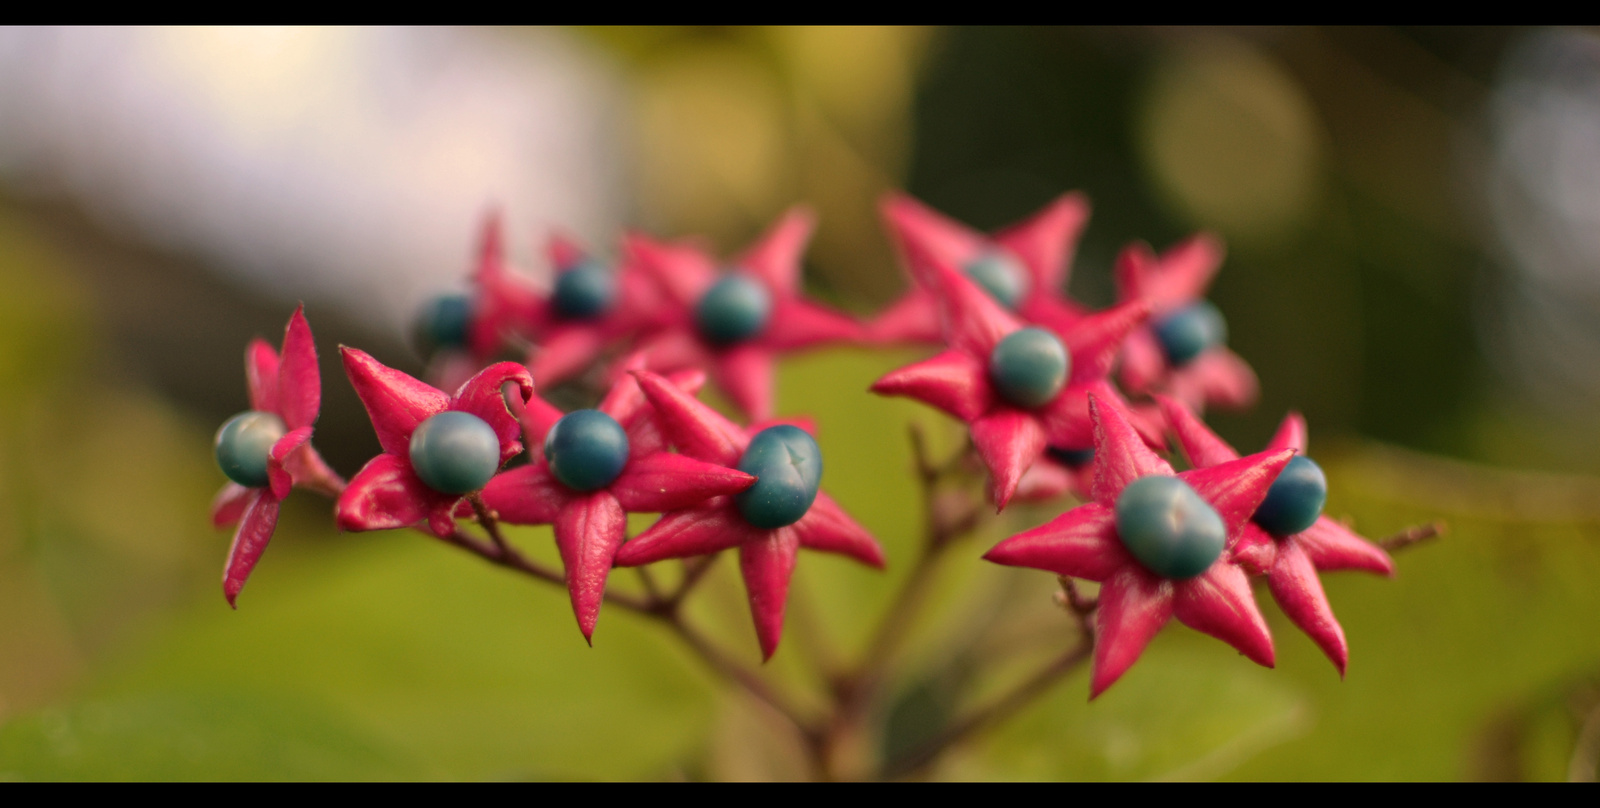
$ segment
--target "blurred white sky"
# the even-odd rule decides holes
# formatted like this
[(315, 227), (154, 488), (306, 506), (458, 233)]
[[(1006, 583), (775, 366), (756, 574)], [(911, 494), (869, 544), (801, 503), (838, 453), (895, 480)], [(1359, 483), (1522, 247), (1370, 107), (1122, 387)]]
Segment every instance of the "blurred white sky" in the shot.
[(506, 211), (513, 253), (537, 265), (537, 243), (549, 225), (560, 225), (604, 246), (620, 221), (624, 186), (620, 86), (604, 61), (558, 30), (508, 33), (453, 29), (148, 28), (0, 28), (0, 178), (16, 193), (65, 194), (107, 225), (173, 249), (199, 254), (240, 279), (282, 299), (336, 302), (383, 328), (401, 327), (422, 298), (459, 281), (469, 268), (482, 214), (496, 204)]

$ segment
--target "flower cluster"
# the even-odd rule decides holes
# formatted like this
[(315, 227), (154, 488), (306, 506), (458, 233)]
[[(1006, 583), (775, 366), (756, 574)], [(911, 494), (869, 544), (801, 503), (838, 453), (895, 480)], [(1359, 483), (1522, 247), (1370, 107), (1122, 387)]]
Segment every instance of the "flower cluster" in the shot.
[[(828, 344), (932, 346), (932, 356), (881, 377), (872, 392), (917, 399), (965, 423), (995, 510), (1017, 501), (1083, 501), (1046, 524), (1000, 541), (984, 558), (1101, 584), (1094, 616), (1093, 695), (1117, 681), (1171, 617), (1225, 641), (1259, 664), (1273, 664), (1273, 643), (1252, 591), (1253, 575), (1344, 672), (1348, 647), (1316, 576), (1322, 571), (1351, 568), (1391, 574), (1385, 552), (1322, 514), (1327, 481), (1305, 453), (1305, 422), (1292, 414), (1265, 452), (1242, 457), (1207, 428), (1197, 415), (1209, 406), (1247, 407), (1258, 393), (1255, 375), (1226, 345), (1225, 321), (1203, 295), (1224, 257), (1217, 238), (1201, 234), (1158, 255), (1142, 244), (1127, 248), (1116, 263), (1119, 302), (1099, 312), (1070, 299), (1064, 291), (1074, 249), (1090, 213), (1084, 196), (1068, 193), (1028, 220), (991, 236), (976, 232), (901, 194), (885, 199), (884, 216), (913, 285), (907, 295), (867, 322), (807, 300), (800, 290), (800, 264), (815, 222), (807, 210), (792, 209), (737, 258), (720, 260), (695, 241), (668, 242), (630, 233), (611, 263), (558, 234), (547, 243), (554, 280), (542, 286), (509, 265), (498, 215), (485, 224), (470, 294), (435, 298), (419, 317), (418, 334), (435, 358), (426, 383), (353, 348), (340, 348), (344, 371), (365, 406), (383, 451), (346, 483), (310, 447), (321, 392), (310, 328), (298, 309), (289, 324), (281, 355), (259, 340), (246, 352), (251, 410), (229, 421), (217, 435), (217, 458), (231, 481), (218, 498), (215, 521), (240, 524), (227, 565), (225, 592), (231, 604), (272, 535), (279, 502), (297, 485), (334, 496), (336, 523), (347, 531), (413, 528), (468, 547), (491, 547), (501, 563), (516, 557), (497, 524), (552, 525), (578, 627), (592, 641), (612, 568), (712, 556), (735, 548), (763, 658), (779, 646), (790, 580), (801, 548), (837, 553), (880, 569), (886, 561), (877, 541), (821, 489), (824, 459), (808, 419), (774, 419), (774, 363), (780, 355)], [(536, 391), (567, 383), (590, 390), (594, 406), (564, 412)], [(731, 419), (696, 398), (709, 379), (746, 420)], [(1171, 434), (1189, 463), (1180, 473), (1163, 456)], [(629, 538), (630, 513), (661, 514), (652, 526)], [(460, 520), (475, 520), (492, 535), (493, 546), (465, 534)], [(493, 361), (509, 350), (527, 352), (522, 361)]]

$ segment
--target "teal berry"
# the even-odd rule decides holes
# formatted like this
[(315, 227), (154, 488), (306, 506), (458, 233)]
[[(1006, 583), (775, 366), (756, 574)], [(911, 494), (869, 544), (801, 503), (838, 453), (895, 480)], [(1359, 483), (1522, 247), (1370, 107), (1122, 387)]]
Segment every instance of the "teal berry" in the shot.
[(587, 260), (558, 274), (551, 299), (551, 303), (558, 314), (565, 318), (579, 320), (593, 319), (605, 313), (615, 300), (617, 289), (615, 276), (608, 268), (593, 260)]
[(1009, 309), (1016, 309), (1028, 293), (1029, 277), (1025, 269), (1012, 257), (1002, 252), (990, 251), (982, 254), (968, 262), (963, 268), (964, 272), (993, 298)]
[(467, 344), (472, 311), (472, 302), (466, 295), (449, 294), (432, 298), (420, 309), (414, 324), (413, 336), (419, 349), (426, 355), (443, 348), (461, 348)]
[(1039, 407), (1052, 401), (1065, 386), (1070, 368), (1070, 356), (1059, 338), (1045, 328), (1029, 327), (1014, 332), (1002, 339), (992, 351), (989, 364), (989, 378), (1002, 398), (1013, 405), (1026, 408)]
[(1226, 528), (1219, 514), (1187, 484), (1176, 477), (1150, 476), (1132, 481), (1118, 497), (1115, 507), (1115, 522), (1120, 541), (1145, 568), (1159, 576), (1170, 579), (1188, 579), (1203, 573), (1220, 557), (1226, 542)]
[(1066, 449), (1050, 446), (1046, 450), (1047, 454), (1058, 462), (1073, 469), (1079, 469), (1089, 464), (1094, 458), (1094, 448)]
[(483, 420), (472, 414), (456, 411), (445, 411), (437, 414), (422, 422), (414, 431), (410, 440), (409, 457), (414, 471), (427, 486), (441, 493), (456, 495), (482, 490), (500, 466), (500, 442), (494, 430)]
[(794, 524), (806, 514), (817, 496), (822, 470), (822, 458), (818, 445), (808, 433), (792, 425), (778, 425), (766, 429), (754, 436), (738, 463), (738, 469), (759, 478), (754, 485), (736, 496), (736, 504), (746, 521), (758, 528), (772, 529)]
[(242, 486), (256, 488), (268, 485), (268, 458), (271, 447), (288, 431), (280, 416), (269, 412), (248, 411), (232, 417), (218, 430), (215, 440), (215, 454), (219, 466), (227, 477)]
[(1170, 364), (1174, 366), (1183, 366), (1210, 348), (1224, 344), (1227, 337), (1226, 323), (1218, 309), (1207, 301), (1199, 301), (1164, 317), (1154, 325), (1155, 334)]
[(700, 299), (695, 310), (696, 323), (701, 334), (713, 344), (725, 346), (745, 341), (759, 334), (766, 326), (771, 313), (772, 301), (770, 292), (758, 281), (739, 273), (729, 273), (713, 285)]
[(1277, 536), (1287, 536), (1302, 532), (1310, 527), (1322, 513), (1327, 494), (1326, 477), (1318, 465), (1307, 457), (1297, 455), (1290, 460), (1270, 487), (1265, 498), (1251, 518), (1267, 532)]
[(582, 409), (571, 412), (560, 418), (547, 434), (543, 451), (553, 474), (560, 482), (577, 491), (593, 491), (609, 485), (621, 472), (629, 458), (630, 444), (626, 431), (609, 415), (596, 409)]

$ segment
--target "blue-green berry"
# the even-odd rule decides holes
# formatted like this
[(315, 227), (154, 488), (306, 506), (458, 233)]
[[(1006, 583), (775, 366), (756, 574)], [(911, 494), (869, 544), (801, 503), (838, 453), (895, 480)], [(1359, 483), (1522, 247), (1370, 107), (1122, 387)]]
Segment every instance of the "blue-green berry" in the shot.
[(998, 251), (989, 251), (981, 254), (963, 266), (964, 272), (993, 298), (1008, 308), (1014, 309), (1019, 306), (1029, 291), (1029, 275), (1016, 259), (1006, 253)]
[(410, 439), (409, 456), (414, 472), (430, 488), (445, 494), (465, 494), (482, 489), (496, 473), (500, 464), (500, 442), (493, 428), (473, 414), (456, 411), (445, 411), (432, 416), (417, 426)]
[(735, 497), (736, 504), (746, 521), (755, 527), (770, 529), (787, 526), (800, 520), (807, 512), (817, 496), (822, 470), (822, 457), (816, 441), (805, 431), (790, 425), (777, 425), (764, 430), (753, 437), (738, 464), (738, 469), (759, 478), (753, 486)]
[(248, 487), (262, 487), (268, 485), (268, 458), (271, 447), (286, 433), (286, 426), (279, 416), (270, 412), (248, 411), (232, 417), (218, 430), (215, 440), (215, 454), (219, 466), (227, 477), (240, 485)]
[(1267, 532), (1277, 536), (1287, 536), (1307, 530), (1321, 514), (1326, 501), (1327, 483), (1324, 473), (1316, 463), (1307, 457), (1296, 455), (1290, 460), (1270, 487), (1266, 496), (1251, 518)]
[(1047, 454), (1058, 462), (1071, 468), (1078, 469), (1088, 465), (1094, 458), (1094, 448), (1068, 449), (1052, 446), (1048, 446), (1046, 450)]
[(617, 294), (616, 277), (608, 268), (596, 261), (586, 260), (559, 273), (551, 298), (551, 303), (556, 312), (564, 318), (581, 320), (592, 319), (603, 315), (611, 306)]
[(1027, 408), (1039, 407), (1052, 401), (1065, 386), (1070, 368), (1070, 356), (1060, 339), (1046, 329), (1029, 327), (1011, 333), (999, 342), (992, 351), (989, 364), (989, 378), (1002, 398), (1015, 406)]
[(468, 296), (459, 294), (448, 294), (438, 296), (426, 302), (418, 312), (413, 329), (413, 336), (418, 349), (425, 354), (430, 354), (439, 349), (463, 347), (467, 344), (472, 313), (472, 301)]
[(767, 325), (772, 309), (771, 295), (765, 286), (758, 281), (741, 273), (730, 272), (717, 281), (698, 301), (695, 311), (696, 324), (702, 336), (713, 344), (726, 346), (745, 341), (758, 335)]
[(1144, 567), (1157, 575), (1171, 579), (1188, 579), (1203, 573), (1220, 557), (1226, 542), (1226, 526), (1216, 510), (1183, 481), (1175, 477), (1149, 476), (1132, 481), (1119, 496), (1115, 505), (1116, 528), (1121, 542)]
[(1218, 309), (1208, 301), (1200, 301), (1165, 316), (1154, 325), (1155, 334), (1169, 363), (1174, 366), (1183, 366), (1210, 348), (1225, 344), (1227, 337), (1226, 323)]
[(595, 409), (580, 409), (561, 417), (546, 435), (543, 451), (553, 474), (560, 482), (577, 491), (593, 491), (609, 485), (621, 473), (629, 457), (630, 445), (626, 431), (610, 415)]

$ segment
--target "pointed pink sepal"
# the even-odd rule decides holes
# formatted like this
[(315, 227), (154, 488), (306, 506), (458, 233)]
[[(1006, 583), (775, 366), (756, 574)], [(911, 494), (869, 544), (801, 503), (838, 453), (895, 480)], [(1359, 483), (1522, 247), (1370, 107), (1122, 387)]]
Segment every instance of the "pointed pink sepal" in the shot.
[(279, 516), (279, 500), (266, 490), (256, 489), (251, 492), (252, 497), (248, 503), (233, 539), (225, 565), (223, 583), (224, 595), (230, 605), (237, 609), (236, 600), (272, 537)]
[(798, 554), (799, 541), (795, 531), (790, 528), (780, 528), (740, 545), (740, 567), (746, 586), (750, 609), (764, 659), (771, 659), (781, 639), (788, 591)]
[(585, 639), (591, 641), (603, 599), (606, 582), (617, 551), (625, 539), (626, 517), (616, 498), (603, 490), (576, 497), (559, 513), (554, 526), (556, 542), (562, 558), (570, 598), (579, 627)]

